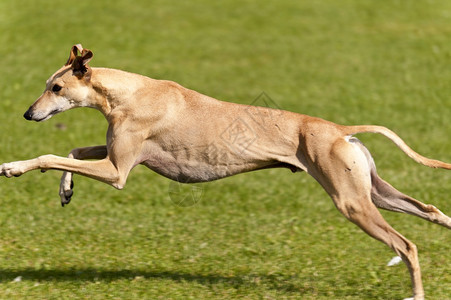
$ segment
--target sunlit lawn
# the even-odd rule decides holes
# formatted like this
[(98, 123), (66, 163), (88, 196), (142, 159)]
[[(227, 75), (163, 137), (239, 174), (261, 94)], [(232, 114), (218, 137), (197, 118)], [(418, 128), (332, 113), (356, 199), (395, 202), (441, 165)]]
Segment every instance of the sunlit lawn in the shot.
[[(0, 4), (0, 117), (0, 162), (25, 159), (48, 153), (66, 156), (72, 148), (105, 143), (106, 122), (98, 112), (82, 109), (67, 112), (41, 124), (24, 121), (22, 114), (45, 88), (45, 80), (66, 61), (71, 45), (80, 43), (94, 51), (93, 66), (118, 68), (157, 78), (173, 80), (187, 87), (226, 101), (250, 104), (264, 91), (277, 107), (325, 118), (341, 124), (381, 124), (395, 130), (419, 153), (450, 162), (451, 70), (451, 3), (447, 1), (278, 1), (270, 4), (259, 1), (86, 1), (2, 0)], [(118, 191), (101, 183), (75, 176), (75, 196), (70, 205), (61, 209), (58, 193), (60, 172), (33, 172), (14, 179), (0, 178), (0, 299), (401, 299), (412, 294), (406, 266), (386, 267), (387, 262), (395, 255), (386, 246), (370, 238), (341, 216), (320, 186), (306, 174), (294, 174), (285, 170), (266, 170), (201, 185), (195, 205), (176, 205), (168, 195), (174, 184), (139, 165), (131, 174), (125, 189)], [(417, 165), (386, 139), (380, 136), (362, 135), (362, 139), (373, 153), (381, 176), (403, 191), (451, 215), (451, 172), (430, 169)], [(418, 246), (427, 299), (449, 299), (451, 294), (451, 236), (449, 230), (410, 216), (383, 212), (386, 220)]]

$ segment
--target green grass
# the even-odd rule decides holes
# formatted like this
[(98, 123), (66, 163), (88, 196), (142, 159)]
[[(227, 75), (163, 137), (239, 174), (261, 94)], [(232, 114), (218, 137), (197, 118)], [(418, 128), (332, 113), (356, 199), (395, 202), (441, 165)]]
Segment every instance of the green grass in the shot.
[[(169, 79), (219, 99), (248, 104), (264, 91), (281, 108), (321, 117), (343, 124), (382, 124), (396, 131), (418, 152), (434, 158), (450, 161), (451, 71), (451, 3), (445, 0), (391, 1), (275, 1), (271, 4), (254, 0), (236, 1), (46, 1), (2, 0), (0, 4), (0, 90), (0, 162), (31, 158), (46, 153), (65, 155), (74, 147), (103, 144), (107, 124), (99, 113), (85, 109), (70, 111), (41, 124), (26, 122), (21, 116), (44, 89), (46, 79), (66, 61), (71, 45), (81, 43), (95, 52), (91, 65), (118, 68), (158, 78)], [(411, 294), (409, 276), (404, 264), (389, 268), (385, 265), (394, 254), (385, 246), (370, 238), (341, 216), (323, 190), (306, 174), (293, 174), (284, 170), (268, 170), (239, 176), (203, 185), (204, 190), (199, 202), (191, 207), (174, 206), (169, 197), (170, 181), (138, 166), (131, 174), (123, 192), (77, 175), (73, 202), (62, 210), (58, 198), (59, 172), (34, 172), (9, 180), (0, 177), (0, 299), (401, 299)], [(381, 175), (401, 190), (450, 214), (451, 173), (418, 166), (382, 136), (362, 135), (362, 139), (373, 153)], [(451, 238), (449, 230), (410, 216), (383, 212), (386, 219), (398, 230), (418, 245), (427, 299), (451, 299)]]

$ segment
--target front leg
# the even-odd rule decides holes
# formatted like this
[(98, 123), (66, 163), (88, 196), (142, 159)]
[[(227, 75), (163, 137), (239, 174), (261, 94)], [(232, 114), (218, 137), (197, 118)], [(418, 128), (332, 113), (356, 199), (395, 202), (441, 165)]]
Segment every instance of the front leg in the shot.
[(0, 165), (0, 176), (5, 176), (9, 178), (13, 176), (17, 177), (27, 172), (38, 169), (44, 170), (53, 169), (70, 172), (86, 176), (109, 184), (117, 188), (121, 188), (121, 180), (123, 180), (119, 171), (113, 163), (107, 158), (97, 161), (85, 161), (57, 156), (49, 154), (50, 155), (44, 155), (33, 159), (22, 161), (18, 161), (7, 163)]
[[(104, 159), (107, 155), (107, 147), (104, 145), (100, 146), (88, 147), (73, 149), (69, 154), (67, 158), (84, 160), (85, 159)], [(61, 179), (59, 193), (61, 199), (61, 203), (63, 207), (70, 202), (73, 194), (73, 173), (65, 171), (62, 176)]]
[(133, 167), (141, 162), (139, 159), (142, 155), (140, 153), (143, 140), (142, 136), (130, 134), (114, 135), (113, 129), (109, 129), (111, 132), (108, 136), (109, 145), (89, 148), (81, 148), (78, 152), (86, 158), (93, 158), (105, 155), (103, 159), (95, 161), (86, 161), (77, 159), (61, 157), (53, 155), (44, 155), (30, 160), (11, 162), (0, 165), (0, 176), (12, 177), (13, 176), (19, 176), (27, 172), (38, 169), (44, 170), (53, 169), (81, 175), (92, 178), (111, 185), (118, 189), (122, 189), (124, 186), (129, 173)]
[(44, 155), (37, 158), (23, 161), (19, 161), (7, 163), (0, 165), (0, 176), (12, 177), (13, 176), (19, 176), (27, 172), (38, 169), (44, 170), (53, 169), (74, 173), (89, 177), (103, 182), (109, 184), (118, 189), (122, 189), (125, 184), (129, 172), (133, 166), (134, 158), (113, 163), (109, 157), (96, 161), (85, 161), (76, 159), (61, 157), (53, 155)]

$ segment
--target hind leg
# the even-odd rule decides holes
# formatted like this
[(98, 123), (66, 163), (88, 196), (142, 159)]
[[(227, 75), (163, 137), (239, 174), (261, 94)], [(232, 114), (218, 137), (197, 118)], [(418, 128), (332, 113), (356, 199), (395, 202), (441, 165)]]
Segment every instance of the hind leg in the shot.
[(372, 180), (372, 186), (371, 197), (374, 203), (377, 207), (391, 211), (407, 213), (416, 216), (420, 217), (429, 221), (451, 229), (451, 218), (447, 216), (434, 206), (425, 204), (409, 196), (402, 193), (385, 181), (380, 178), (374, 170), (371, 174)]
[[(377, 209), (371, 202), (369, 195), (363, 198), (353, 198), (353, 196), (333, 199), (345, 217), (358, 226), (365, 232), (372, 237), (386, 244), (399, 256), (400, 256), (408, 268), (410, 273), (413, 291), (415, 300), (424, 299), (424, 292), (421, 277), (421, 273), (418, 259), (418, 255), (416, 246), (399, 233), (388, 224)], [(341, 204), (345, 201), (346, 205)]]
[(339, 211), (348, 219), (359, 227), (370, 236), (388, 245), (404, 261), (408, 268), (410, 273), (415, 300), (424, 299), (424, 292), (421, 279), (421, 275), (416, 246), (391, 227), (384, 219), (372, 201), (371, 194), (372, 189), (371, 172), (371, 167), (365, 154), (360, 148), (359, 144), (353, 141), (349, 141), (344, 140), (337, 140), (327, 151), (323, 152), (320, 158), (310, 167), (309, 171), (325, 189), (331, 197)]
[(350, 195), (333, 199), (345, 217), (358, 226), (365, 232), (372, 237), (386, 244), (399, 256), (400, 256), (408, 268), (410, 273), (415, 300), (424, 299), (424, 292), (421, 277), (421, 273), (418, 259), (418, 255), (416, 246), (395, 230), (385, 221), (380, 213), (372, 203), (369, 195), (362, 198), (355, 198), (355, 196)]

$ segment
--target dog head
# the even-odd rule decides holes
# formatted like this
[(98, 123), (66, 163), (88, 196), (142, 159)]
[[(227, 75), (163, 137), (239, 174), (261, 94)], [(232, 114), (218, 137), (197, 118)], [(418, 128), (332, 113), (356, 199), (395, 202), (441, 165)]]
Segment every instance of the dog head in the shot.
[(88, 66), (88, 62), (92, 59), (93, 53), (89, 50), (84, 48), (79, 44), (72, 46), (69, 58), (64, 66), (54, 73), (46, 82), (46, 88), (42, 95), (35, 101), (25, 113), (24, 116), (27, 120), (44, 121), (56, 114), (76, 107), (90, 106), (89, 100), (90, 84), (92, 69)]

